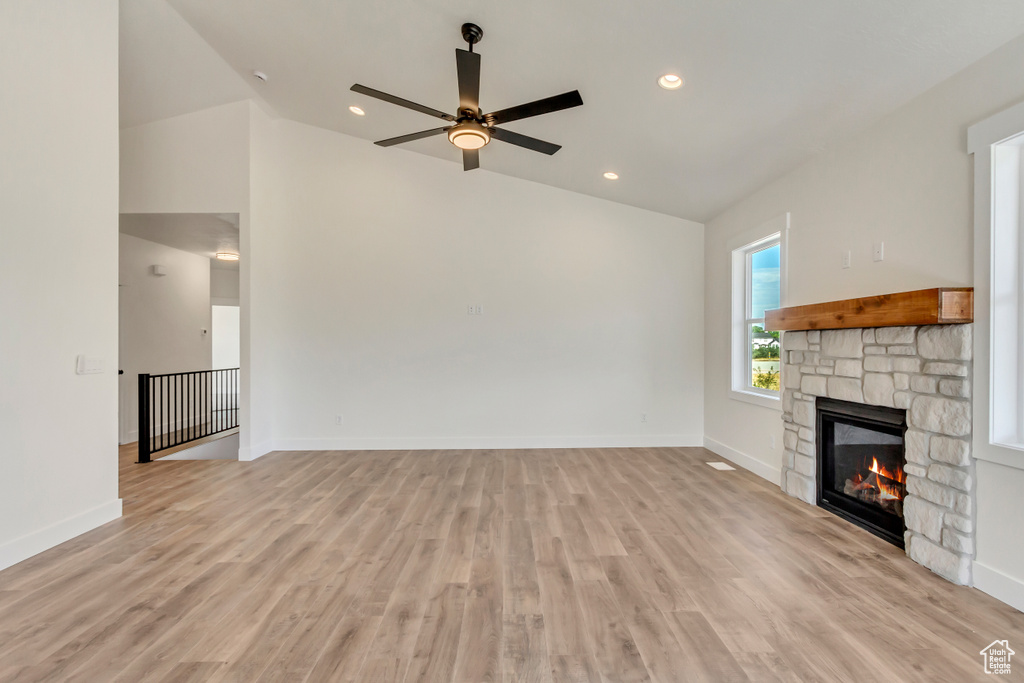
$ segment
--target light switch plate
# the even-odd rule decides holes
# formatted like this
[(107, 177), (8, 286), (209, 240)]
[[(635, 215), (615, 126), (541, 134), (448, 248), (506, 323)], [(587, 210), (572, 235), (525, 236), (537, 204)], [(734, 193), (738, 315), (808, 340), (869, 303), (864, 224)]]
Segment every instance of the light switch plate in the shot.
[(76, 359), (76, 374), (82, 375), (89, 374), (101, 374), (104, 370), (103, 358), (80, 355)]

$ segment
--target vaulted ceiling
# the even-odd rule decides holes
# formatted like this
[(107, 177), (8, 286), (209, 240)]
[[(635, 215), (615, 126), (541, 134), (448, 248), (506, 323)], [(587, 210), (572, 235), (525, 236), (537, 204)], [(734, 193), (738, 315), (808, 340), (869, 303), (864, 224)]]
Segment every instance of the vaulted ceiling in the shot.
[[(373, 141), (434, 127), (438, 120), (348, 91), (357, 82), (454, 114), (458, 101), (454, 49), (465, 47), (458, 28), (467, 20), (479, 24), (486, 34), (475, 50), (482, 55), (481, 106), (490, 111), (579, 88), (585, 103), (582, 107), (508, 124), (507, 129), (563, 145), (552, 157), (495, 142), (481, 150), (481, 168), (701, 222), (820, 151), (834, 139), (849, 136), (1024, 32), (1024, 4), (1018, 0), (934, 0), (782, 1), (641, 0), (637, 2), (602, 0), (389, 0), (385, 3), (355, 0), (121, 0), (122, 126), (130, 126), (248, 97), (260, 98), (276, 115)], [(460, 153), (442, 136), (378, 151), (383, 154), (423, 153), (460, 163)], [(681, 74), (687, 83), (678, 91), (659, 89), (657, 77), (668, 72)], [(253, 69), (268, 74), (266, 84), (251, 78)], [(366, 110), (365, 118), (350, 114), (350, 104)], [(619, 173), (619, 181), (604, 180), (604, 171)]]

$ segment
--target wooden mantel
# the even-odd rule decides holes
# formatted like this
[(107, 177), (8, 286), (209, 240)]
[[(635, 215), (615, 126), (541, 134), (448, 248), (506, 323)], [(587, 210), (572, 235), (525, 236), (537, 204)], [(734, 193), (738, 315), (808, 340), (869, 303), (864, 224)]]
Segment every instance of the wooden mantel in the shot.
[(935, 288), (770, 310), (765, 312), (765, 329), (771, 331), (813, 330), (966, 323), (973, 323), (973, 288)]

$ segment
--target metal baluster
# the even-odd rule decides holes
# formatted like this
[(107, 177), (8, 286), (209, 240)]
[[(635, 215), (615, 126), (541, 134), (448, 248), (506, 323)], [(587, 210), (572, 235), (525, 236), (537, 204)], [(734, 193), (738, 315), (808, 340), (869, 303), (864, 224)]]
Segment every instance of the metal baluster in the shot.
[(149, 374), (140, 374), (138, 384), (139, 410), (138, 422), (139, 436), (138, 446), (139, 454), (139, 463), (145, 463), (150, 462), (149, 421), (150, 421), (149, 390)]

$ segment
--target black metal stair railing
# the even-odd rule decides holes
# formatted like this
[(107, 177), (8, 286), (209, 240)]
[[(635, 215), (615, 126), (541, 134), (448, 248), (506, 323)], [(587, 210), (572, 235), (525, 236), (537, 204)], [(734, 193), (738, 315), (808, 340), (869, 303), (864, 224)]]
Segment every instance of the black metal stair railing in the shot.
[(239, 368), (232, 368), (153, 375), (140, 373), (138, 387), (139, 463), (150, 462), (154, 453), (238, 427), (238, 404)]

